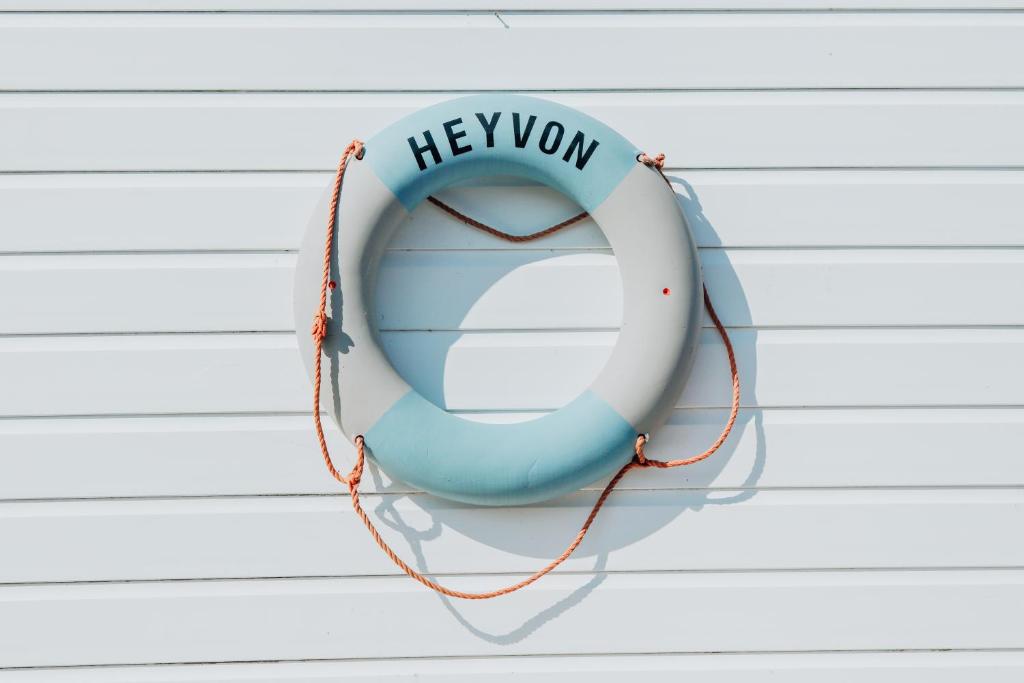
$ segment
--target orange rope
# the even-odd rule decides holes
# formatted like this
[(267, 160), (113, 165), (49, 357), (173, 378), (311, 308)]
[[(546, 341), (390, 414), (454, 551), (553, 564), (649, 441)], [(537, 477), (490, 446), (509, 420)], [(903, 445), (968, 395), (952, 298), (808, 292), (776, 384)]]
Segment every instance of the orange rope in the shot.
[(362, 458), (358, 461), (356, 467), (348, 477), (341, 475), (333, 464), (325, 438), (319, 410), (319, 401), (322, 378), (322, 349), (323, 341), (327, 334), (328, 319), (326, 314), (327, 292), (330, 280), (330, 260), (335, 231), (337, 210), (344, 176), (350, 157), (354, 155), (359, 160), (363, 155), (363, 142), (354, 139), (343, 151), (336, 173), (331, 197), (323, 263), (323, 269), (318, 310), (314, 317), (311, 332), (314, 342), (314, 376), (313, 380), (314, 406), (313, 414), (315, 429), (322, 455), (329, 472), (339, 482), (347, 484), (354, 480), (357, 484), (362, 471)]
[(427, 201), (441, 209), (465, 224), (504, 240), (515, 243), (522, 243), (540, 239), (577, 223), (589, 217), (589, 213), (585, 211), (573, 216), (566, 220), (540, 231), (525, 235), (516, 235), (502, 231), (498, 229), (480, 222), (462, 213), (433, 196), (428, 196)]
[[(637, 435), (634, 458), (617, 472), (602, 491), (576, 536), (561, 554), (544, 567), (518, 583), (488, 592), (470, 593), (448, 588), (428, 578), (401, 559), (383, 538), (361, 505), (359, 492), (366, 456), (365, 440), (361, 434), (355, 437), (357, 457), (354, 467), (347, 476), (340, 474), (334, 465), (327, 446), (320, 415), (321, 363), (323, 343), (327, 333), (328, 318), (326, 312), (327, 292), (329, 285), (330, 261), (337, 218), (337, 208), (346, 167), (351, 157), (362, 158), (364, 145), (356, 139), (344, 149), (336, 174), (329, 210), (319, 307), (313, 321), (314, 361), (313, 414), (317, 437), (326, 466), (333, 477), (348, 487), (354, 510), (377, 544), (399, 569), (416, 581), (437, 592), (450, 597), (475, 600), (488, 599), (508, 594), (530, 585), (552, 571), (569, 558), (582, 542), (609, 496), (625, 475), (633, 469), (646, 467), (669, 468), (689, 465), (708, 458), (720, 448), (730, 434), (738, 416), (740, 397), (740, 383), (734, 350), (727, 332), (714, 309), (706, 288), (702, 291), (704, 304), (726, 348), (732, 381), (732, 401), (730, 415), (719, 437), (706, 451), (689, 458), (665, 461), (647, 458), (645, 454), (646, 435)], [(511, 235), (474, 220), (430, 196), (431, 202), (465, 223), (495, 236), (514, 242), (526, 241), (554, 233), (587, 217), (585, 212), (544, 230), (525, 236)], [(655, 169), (669, 182), (663, 173), (664, 154), (653, 158), (641, 153), (637, 160)]]

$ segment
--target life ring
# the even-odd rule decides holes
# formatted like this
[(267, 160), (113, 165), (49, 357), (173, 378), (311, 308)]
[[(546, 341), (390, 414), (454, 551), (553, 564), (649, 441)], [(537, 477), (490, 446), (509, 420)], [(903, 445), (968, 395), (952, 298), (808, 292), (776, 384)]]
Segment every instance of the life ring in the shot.
[[(367, 141), (363, 160), (349, 164), (345, 174), (345, 199), (340, 203), (329, 273), (338, 287), (329, 292), (330, 331), (323, 343), (323, 400), (349, 440), (362, 435), (373, 459), (391, 476), (437, 496), (475, 504), (492, 505), (527, 504), (564, 494), (615, 472), (632, 458), (637, 435), (651, 432), (665, 421), (679, 396), (692, 364), (702, 318), (702, 279), (694, 241), (674, 195), (659, 172), (637, 161), (640, 151), (610, 127), (574, 109), (538, 98), (502, 94), (463, 97), (428, 107), (395, 122)], [(376, 336), (373, 294), (380, 260), (391, 236), (416, 205), (438, 190), (473, 177), (499, 175), (520, 176), (558, 189), (589, 212), (605, 234), (619, 264), (623, 291), (623, 316), (618, 341), (603, 369), (588, 389), (564, 407), (535, 420), (510, 424), (489, 424), (465, 420), (434, 405), (406, 383), (390, 364)], [(311, 221), (298, 258), (294, 302), (297, 329), (304, 331), (318, 307), (324, 256), (324, 226), (329, 215), (329, 190)], [(299, 346), (306, 366), (312, 373), (314, 345), (306, 334), (298, 334)]]

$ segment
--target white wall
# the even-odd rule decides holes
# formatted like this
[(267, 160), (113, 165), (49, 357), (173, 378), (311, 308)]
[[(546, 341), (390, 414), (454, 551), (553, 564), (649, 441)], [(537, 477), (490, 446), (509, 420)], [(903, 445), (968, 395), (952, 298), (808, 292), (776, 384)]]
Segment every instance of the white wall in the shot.
[[(309, 683), (328, 680), (535, 681), (765, 681), (1019, 681), (1024, 674), (1024, 458), (1024, 307), (1024, 2), (1014, 0), (651, 0), (640, 5), (586, 0), (486, 3), (473, 0), (159, 0), (0, 0), (0, 668), (0, 681)], [(451, 93), (484, 89), (533, 90), (599, 116), (649, 152), (664, 151), (696, 233), (710, 290), (737, 346), (745, 390), (737, 434), (716, 458), (686, 470), (631, 473), (576, 558), (525, 592), (486, 603), (449, 602), (399, 575), (372, 543), (320, 462), (307, 413), (310, 396), (291, 327), (291, 278), (299, 237), (345, 142)], [(523, 248), (490, 241), (426, 205), (392, 246), (381, 283), (385, 344), (402, 373), (436, 401), (480, 419), (522, 419), (566, 402), (596, 374), (614, 340), (621, 305), (615, 260), (593, 224)], [(596, 498), (594, 489), (526, 509), (473, 509), (411, 492), (372, 469), (365, 503), (398, 550), (451, 585), (475, 591), (506, 584), (556, 555)], [(670, 424), (654, 437), (655, 457), (700, 451), (717, 433), (729, 400), (722, 345), (707, 329), (694, 375)], [(573, 209), (545, 190), (507, 187), (457, 190), (446, 197), (474, 216), (526, 231), (561, 220)], [(333, 432), (339, 462), (350, 462), (352, 450)]]

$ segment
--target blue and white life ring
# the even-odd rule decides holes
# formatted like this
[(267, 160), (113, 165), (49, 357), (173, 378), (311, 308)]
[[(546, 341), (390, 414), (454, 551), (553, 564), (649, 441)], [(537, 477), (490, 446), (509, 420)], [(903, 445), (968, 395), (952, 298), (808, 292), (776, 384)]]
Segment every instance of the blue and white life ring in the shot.
[[(451, 100), (423, 109), (392, 124), (367, 141), (363, 161), (350, 164), (345, 176), (345, 197), (339, 206), (331, 272), (338, 287), (330, 292), (328, 312), (333, 322), (323, 350), (325, 404), (350, 440), (362, 434), (373, 458), (390, 475), (440, 497), (484, 505), (526, 504), (564, 494), (615, 472), (633, 456), (636, 437), (660, 427), (671, 411), (691, 368), (702, 318), (702, 282), (695, 244), (674, 195), (657, 171), (637, 161), (639, 150), (611, 128), (576, 110), (541, 99), (516, 95), (480, 95)], [(391, 366), (376, 337), (373, 295), (379, 262), (389, 240), (414, 207), (431, 194), (461, 180), (490, 175), (514, 175), (542, 183), (561, 191), (591, 214), (608, 239), (619, 264), (623, 290), (623, 319), (618, 341), (605, 366), (589, 388), (563, 408), (536, 420), (511, 424), (488, 424), (464, 420), (439, 408), (410, 387)], [(294, 307), (298, 330), (305, 330), (318, 305), (323, 258), (323, 228), (328, 216), (329, 190), (314, 216), (298, 258)], [(299, 334), (299, 346), (307, 366), (312, 369), (314, 345), (306, 335)]]

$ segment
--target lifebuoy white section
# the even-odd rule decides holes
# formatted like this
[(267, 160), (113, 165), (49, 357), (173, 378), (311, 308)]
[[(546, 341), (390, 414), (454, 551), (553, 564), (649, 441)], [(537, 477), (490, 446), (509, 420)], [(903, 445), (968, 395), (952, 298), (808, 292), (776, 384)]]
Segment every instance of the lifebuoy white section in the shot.
[(612, 245), (622, 273), (623, 301), (623, 320), (617, 343), (611, 357), (591, 388), (641, 433), (647, 433), (664, 423), (683, 387), (693, 361), (702, 315), (702, 282), (696, 246), (673, 193), (666, 191), (666, 185), (659, 172), (638, 163), (606, 200), (590, 212)]
[[(345, 190), (338, 207), (338, 219), (330, 275), (336, 286), (328, 289), (327, 311), (331, 322), (323, 344), (321, 405), (327, 408), (347, 435), (353, 437), (369, 430), (391, 406), (411, 389), (394, 369), (381, 348), (372, 318), (372, 282), (367, 282), (377, 269), (383, 248), (408, 214), (389, 189), (367, 165), (354, 160), (349, 163), (345, 176)], [(301, 321), (311, 321), (318, 308), (331, 191), (329, 187), (318, 205), (304, 238), (296, 269), (294, 302), (300, 352), (309, 371), (313, 370), (313, 345)]]

